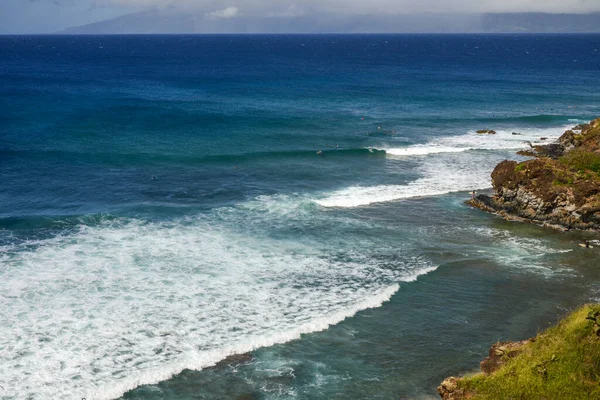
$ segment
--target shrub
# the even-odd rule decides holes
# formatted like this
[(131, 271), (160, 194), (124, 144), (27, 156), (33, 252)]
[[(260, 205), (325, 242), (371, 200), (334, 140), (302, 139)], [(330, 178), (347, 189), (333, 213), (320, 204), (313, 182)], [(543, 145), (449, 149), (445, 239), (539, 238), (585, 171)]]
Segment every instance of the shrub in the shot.
[(561, 162), (565, 165), (575, 170), (584, 172), (588, 170), (596, 172), (600, 172), (600, 154), (594, 152), (582, 150), (573, 150), (561, 158)]

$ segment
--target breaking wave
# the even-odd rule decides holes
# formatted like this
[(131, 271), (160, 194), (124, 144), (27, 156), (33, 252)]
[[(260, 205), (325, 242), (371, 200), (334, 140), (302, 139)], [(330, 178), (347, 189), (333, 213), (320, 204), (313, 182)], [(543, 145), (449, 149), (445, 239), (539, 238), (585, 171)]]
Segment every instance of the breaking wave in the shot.
[(354, 207), (409, 198), (435, 196), (455, 192), (486, 189), (491, 186), (489, 175), (495, 165), (503, 159), (511, 156), (505, 151), (529, 148), (528, 142), (549, 143), (559, 137), (565, 129), (564, 127), (546, 129), (530, 129), (519, 132), (499, 131), (494, 135), (470, 133), (460, 136), (440, 138), (426, 144), (419, 144), (403, 148), (389, 148), (385, 150), (388, 156), (422, 156), (435, 155), (435, 157), (427, 157), (417, 169), (421, 177), (413, 181), (400, 185), (355, 186), (342, 189), (315, 200), (317, 204), (326, 207)]
[(36, 242), (15, 244), (3, 255), (0, 266), (0, 323), (4, 327), (0, 343), (0, 380), (7, 398), (74, 398), (112, 399), (142, 384), (152, 384), (169, 378), (185, 369), (199, 369), (213, 365), (228, 356), (300, 338), (302, 334), (324, 330), (361, 310), (379, 306), (399, 290), (398, 282), (412, 281), (419, 275), (436, 269), (425, 260), (411, 259), (391, 267), (384, 262), (349, 250), (325, 248), (295, 240), (276, 239), (264, 234), (239, 232), (234, 226), (247, 225), (261, 213), (263, 219), (291, 213), (310, 213), (297, 199), (264, 196), (238, 208), (166, 222), (149, 222), (136, 219), (112, 218), (94, 225), (81, 225), (69, 233)]

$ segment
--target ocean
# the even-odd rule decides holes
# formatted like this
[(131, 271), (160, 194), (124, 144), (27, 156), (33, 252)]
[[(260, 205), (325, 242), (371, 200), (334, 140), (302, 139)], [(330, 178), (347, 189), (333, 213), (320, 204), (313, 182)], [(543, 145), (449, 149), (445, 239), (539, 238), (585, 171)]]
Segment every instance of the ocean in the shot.
[[(490, 191), (493, 166), (505, 159), (524, 160), (515, 153), (529, 142), (549, 142), (566, 129), (600, 115), (600, 35), (382, 35), (0, 36), (0, 399), (433, 399), (442, 378), (477, 369), (492, 342), (530, 337), (579, 304), (600, 299), (599, 252), (577, 246), (592, 233), (553, 231), (529, 224), (508, 222), (465, 205), (471, 191)], [(496, 135), (476, 134), (481, 129), (494, 129)]]

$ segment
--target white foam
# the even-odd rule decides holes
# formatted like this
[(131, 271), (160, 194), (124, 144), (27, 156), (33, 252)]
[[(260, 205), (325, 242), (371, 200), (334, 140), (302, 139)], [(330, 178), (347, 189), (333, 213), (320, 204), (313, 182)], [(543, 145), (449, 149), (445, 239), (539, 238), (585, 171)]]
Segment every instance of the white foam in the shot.
[(462, 152), (475, 149), (471, 147), (462, 148), (456, 147), (451, 147), (436, 145), (414, 145), (409, 147), (401, 148), (390, 148), (385, 150), (387, 155), (401, 156), (424, 155), (444, 153), (451, 153)]
[[(522, 131), (520, 136), (508, 131), (500, 131), (495, 135), (481, 135), (474, 132), (464, 135), (437, 139), (429, 143), (402, 148), (392, 148), (384, 149), (389, 156), (420, 156), (435, 155), (435, 157), (424, 158), (414, 171), (421, 173), (420, 178), (402, 185), (355, 186), (341, 189), (314, 200), (318, 204), (324, 207), (355, 207), (410, 198), (436, 196), (456, 192), (487, 189), (491, 187), (490, 173), (498, 162), (515, 155), (506, 151), (529, 147), (524, 141), (534, 141), (543, 137), (547, 138), (543, 143), (549, 143), (559, 137), (565, 129), (560, 127), (549, 129), (531, 129)], [(489, 150), (498, 150), (497, 154), (490, 154)], [(470, 150), (488, 150), (488, 152), (479, 152)]]
[[(283, 212), (271, 197), (246, 205), (242, 212), (233, 208), (206, 216), (161, 223), (151, 223), (135, 220), (119, 220), (92, 227), (84, 226), (77, 232), (47, 240), (29, 243), (1, 260), (0, 277), (0, 383), (5, 398), (112, 399), (139, 385), (161, 381), (187, 368), (198, 369), (212, 365), (227, 356), (299, 338), (301, 334), (322, 330), (364, 309), (379, 306), (398, 290), (398, 282), (414, 280), (416, 276), (435, 269), (424, 260), (409, 260), (404, 267), (380, 265), (372, 259), (336, 248), (337, 253), (310, 244), (241, 233), (231, 227), (245, 223), (270, 209), (275, 213)], [(239, 221), (240, 215), (250, 215), (247, 221)], [(299, 212), (305, 212), (305, 206), (298, 206)]]
[(522, 236), (514, 236), (510, 231), (500, 229), (485, 227), (474, 227), (469, 231), (494, 240), (495, 246), (488, 247), (480, 252), (489, 253), (493, 261), (504, 265), (516, 271), (537, 272), (547, 277), (558, 274), (565, 275), (573, 275), (574, 271), (570, 268), (556, 265), (556, 261), (548, 258), (548, 256), (571, 252), (572, 249), (562, 249), (549, 246), (547, 241), (540, 239)]
[[(395, 147), (383, 148), (389, 156), (418, 156), (445, 153), (458, 153), (467, 151), (482, 150), (512, 150), (525, 149), (529, 147), (528, 142), (543, 144), (552, 142), (560, 137), (564, 131), (571, 126), (563, 126), (565, 127), (547, 128), (529, 128), (525, 130), (519, 131), (520, 135), (513, 135), (512, 131), (500, 130), (495, 134), (477, 134), (475, 131), (462, 135), (439, 138), (425, 144), (418, 144), (406, 147), (394, 148)], [(541, 137), (547, 138), (542, 142)]]
[(325, 207), (355, 207), (384, 202), (420, 197), (436, 196), (454, 192), (486, 189), (491, 186), (489, 174), (492, 167), (492, 162), (499, 162), (503, 157), (486, 156), (481, 154), (467, 158), (456, 155), (447, 155), (430, 160), (419, 167), (422, 177), (403, 185), (382, 185), (362, 187), (358, 186), (342, 189), (334, 192), (323, 198), (314, 200), (318, 204)]

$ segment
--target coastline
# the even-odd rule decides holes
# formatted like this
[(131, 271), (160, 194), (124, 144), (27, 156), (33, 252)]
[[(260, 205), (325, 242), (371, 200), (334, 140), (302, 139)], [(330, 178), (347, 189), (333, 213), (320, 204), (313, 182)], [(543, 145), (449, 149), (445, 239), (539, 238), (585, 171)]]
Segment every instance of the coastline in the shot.
[[(122, 396), (123, 400), (235, 399), (434, 398), (439, 381), (450, 374), (473, 369), (493, 342), (531, 337), (566, 310), (600, 298), (600, 272), (595, 251), (577, 247), (589, 233), (548, 231), (534, 224), (512, 223), (464, 205), (469, 190), (488, 190), (493, 167), (513, 154), (526, 141), (548, 143), (597, 112), (597, 37), (546, 36), (382, 35), (292, 37), (254, 37), (66, 38), (24, 37), (14, 42), (1, 79), (5, 90), (2, 198), (0, 235), (3, 312), (0, 393), (11, 398), (97, 398), (137, 385)], [(395, 283), (401, 287), (380, 305), (372, 298)], [(367, 301), (375, 306), (351, 314), (352, 308)], [(474, 134), (479, 128), (493, 128), (497, 134)], [(245, 355), (219, 362), (235, 351)]]
[(521, 162), (506, 160), (498, 164), (491, 174), (494, 191), (493, 195), (480, 194), (466, 202), (471, 206), (497, 215), (507, 220), (534, 223), (545, 227), (564, 231), (575, 230), (600, 232), (600, 117), (587, 124), (581, 124), (565, 132), (556, 142), (545, 145), (531, 145), (532, 150), (519, 152), (519, 154), (530, 156), (535, 158)]
[(598, 384), (598, 378), (600, 355), (600, 304), (586, 304), (570, 313), (555, 325), (529, 339), (515, 342), (499, 342), (491, 346), (487, 356), (480, 364), (480, 371), (459, 377), (449, 376), (437, 387), (438, 393), (443, 400), (484, 399), (539, 399), (543, 398), (566, 399), (598, 398), (600, 391)]
[[(600, 148), (600, 117), (566, 131), (556, 142), (544, 145), (531, 146), (531, 150), (518, 153), (534, 158), (519, 163), (506, 160), (498, 164), (492, 173), (493, 193), (478, 194), (464, 203), (470, 206), (498, 216), (506, 220), (533, 224), (560, 231), (579, 231), (600, 232)], [(597, 362), (590, 360), (600, 355), (599, 335), (600, 331), (598, 305), (585, 305), (571, 313), (554, 326), (532, 338), (519, 341), (498, 342), (489, 348), (488, 355), (480, 364), (480, 372), (468, 373), (460, 377), (451, 376), (443, 380), (437, 388), (438, 393), (443, 400), (510, 398), (590, 398), (597, 396)], [(581, 247), (590, 247), (588, 240)]]

